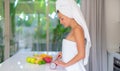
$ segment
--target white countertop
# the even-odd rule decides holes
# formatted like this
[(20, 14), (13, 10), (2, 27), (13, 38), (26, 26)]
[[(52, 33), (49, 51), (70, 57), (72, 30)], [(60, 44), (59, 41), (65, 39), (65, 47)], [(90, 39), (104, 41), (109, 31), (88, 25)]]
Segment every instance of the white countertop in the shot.
[[(49, 67), (50, 64), (39, 65), (35, 64), (31, 64), (26, 62), (26, 57), (31, 56), (33, 56), (33, 54), (38, 53), (38, 54), (43, 53), (47, 53), (45, 52), (18, 52), (18, 53), (11, 57), (5, 61), (0, 65), (0, 71), (65, 71), (65, 69), (61, 67), (57, 67), (57, 69), (55, 70), (51, 70)], [(58, 53), (56, 52), (48, 52), (49, 55), (52, 55), (54, 56)]]
[(120, 59), (120, 51), (118, 54), (118, 51), (108, 51), (108, 54), (113, 57), (115, 57), (119, 59)]

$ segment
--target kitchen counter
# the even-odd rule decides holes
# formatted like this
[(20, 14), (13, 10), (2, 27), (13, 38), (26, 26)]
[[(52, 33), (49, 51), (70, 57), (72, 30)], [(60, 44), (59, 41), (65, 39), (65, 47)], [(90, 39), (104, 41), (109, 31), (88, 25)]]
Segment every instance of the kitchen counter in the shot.
[[(55, 70), (51, 70), (49, 67), (50, 64), (39, 65), (35, 64), (31, 64), (26, 62), (26, 57), (30, 56), (34, 56), (32, 55), (34, 54), (47, 53), (45, 52), (18, 52), (18, 53), (11, 57), (5, 61), (0, 65), (0, 71), (65, 71), (65, 69), (61, 67), (57, 67)], [(53, 56), (53, 57), (58, 53), (56, 52), (48, 52), (48, 54)]]
[(120, 59), (120, 52), (116, 51), (108, 51), (108, 55), (112, 56), (113, 57), (118, 57), (116, 58)]
[(113, 70), (114, 68), (114, 58), (116, 58), (120, 60), (120, 52), (114, 51), (108, 51), (108, 71), (115, 71)]

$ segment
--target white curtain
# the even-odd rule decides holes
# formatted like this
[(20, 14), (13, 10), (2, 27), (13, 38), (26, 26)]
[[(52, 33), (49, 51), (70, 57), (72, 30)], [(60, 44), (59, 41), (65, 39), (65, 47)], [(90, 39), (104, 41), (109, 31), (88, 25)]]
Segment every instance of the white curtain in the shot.
[(104, 26), (105, 28), (104, 19), (104, 0), (81, 0), (81, 8), (85, 17), (87, 24), (87, 25), (89, 29), (91, 39), (92, 43), (92, 46), (90, 54), (89, 64), (86, 66), (87, 70), (88, 71), (107, 71), (107, 55), (106, 44), (105, 46), (106, 41), (104, 40), (105, 36), (105, 30)]

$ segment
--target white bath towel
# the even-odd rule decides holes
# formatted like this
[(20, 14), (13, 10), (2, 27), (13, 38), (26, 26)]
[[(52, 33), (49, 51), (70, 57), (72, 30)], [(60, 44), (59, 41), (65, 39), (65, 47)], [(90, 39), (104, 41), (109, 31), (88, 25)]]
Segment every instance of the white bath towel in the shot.
[[(77, 50), (77, 46), (76, 43), (65, 39), (63, 39), (62, 46), (62, 55), (63, 53), (62, 58), (65, 63), (66, 63), (70, 61), (78, 52)], [(65, 68), (67, 71), (86, 71), (84, 65), (83, 61), (85, 60), (80, 60), (80, 61), (76, 63)]]

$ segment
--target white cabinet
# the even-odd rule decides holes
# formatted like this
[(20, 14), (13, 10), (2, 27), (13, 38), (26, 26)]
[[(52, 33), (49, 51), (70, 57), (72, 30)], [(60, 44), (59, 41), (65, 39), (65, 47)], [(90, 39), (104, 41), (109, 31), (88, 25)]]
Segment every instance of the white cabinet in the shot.
[(108, 63), (107, 61), (108, 65), (108, 71), (113, 71), (113, 54), (108, 52)]

